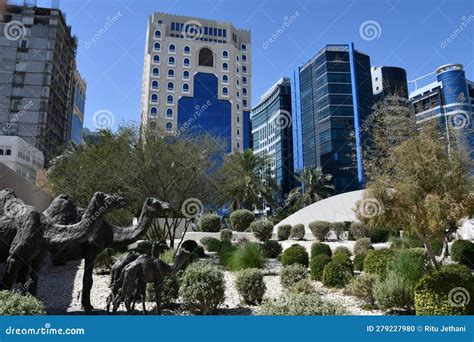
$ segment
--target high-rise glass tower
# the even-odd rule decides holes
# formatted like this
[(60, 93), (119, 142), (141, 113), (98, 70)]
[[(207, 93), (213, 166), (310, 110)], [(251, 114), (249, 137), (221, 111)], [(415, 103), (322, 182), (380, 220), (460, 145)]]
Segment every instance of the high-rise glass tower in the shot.
[(356, 50), (352, 44), (327, 45), (317, 53), (314, 57), (295, 72), (295, 82), (293, 128), (295, 136), (294, 140), (295, 170), (299, 170), (305, 167), (321, 167), (324, 173), (333, 175), (333, 184), (337, 193), (341, 193), (360, 189), (364, 182), (364, 176), (362, 162), (362, 151), (366, 140), (362, 133), (361, 127), (371, 110), (373, 103), (373, 94), (369, 56)]

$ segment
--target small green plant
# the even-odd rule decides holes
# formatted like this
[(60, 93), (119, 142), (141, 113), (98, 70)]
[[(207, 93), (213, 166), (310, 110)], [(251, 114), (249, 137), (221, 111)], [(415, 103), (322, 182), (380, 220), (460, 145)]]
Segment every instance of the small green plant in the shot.
[(220, 237), (221, 241), (231, 241), (233, 236), (233, 233), (231, 229), (229, 229), (225, 228), (220, 231)]
[(337, 253), (332, 256), (331, 261), (341, 263), (347, 266), (351, 269), (351, 272), (353, 269), (353, 265), (349, 256), (346, 255), (348, 254), (341, 253)]
[(412, 248), (408, 249), (401, 249), (396, 251), (395, 256), (391, 260), (388, 265), (388, 269), (396, 273), (396, 274), (414, 287), (420, 278), (430, 270), (430, 259), (427, 253), (424, 249), (420, 248)]
[(172, 249), (167, 249), (160, 255), (159, 259), (168, 264), (170, 264), (174, 262), (175, 255), (175, 251)]
[(353, 238), (357, 240), (358, 239), (363, 238), (370, 237), (370, 229), (366, 224), (358, 222), (353, 222), (350, 228), (350, 232)]
[(310, 223), (309, 224), (309, 228), (316, 239), (320, 241), (325, 241), (327, 235), (331, 229), (333, 225), (329, 222), (323, 221), (315, 221)]
[(382, 279), (385, 278), (389, 265), (391, 261), (394, 256), (394, 250), (390, 249), (379, 249), (373, 250), (368, 251), (367, 255), (364, 262), (364, 271), (368, 273), (374, 274), (380, 276)]
[[(164, 307), (169, 307), (174, 304), (175, 304), (179, 296), (180, 278), (184, 272), (182, 271), (177, 273), (169, 275), (168, 277), (165, 277), (163, 284), (162, 299), (162, 303)], [(148, 302), (154, 302), (155, 300), (154, 295), (155, 297), (154, 284), (152, 283), (148, 283), (146, 289), (146, 297)]]
[(296, 283), (291, 287), (290, 291), (294, 293), (307, 294), (311, 294), (315, 293), (315, 290), (310, 280), (306, 278), (301, 280)]
[(249, 268), (263, 268), (265, 259), (264, 253), (261, 245), (255, 242), (247, 242), (242, 244), (234, 251), (230, 257), (228, 264), (228, 268), (233, 271), (237, 271)]
[(231, 226), (234, 231), (242, 232), (247, 230), (255, 219), (255, 217), (254, 213), (248, 210), (242, 209), (244, 210), (237, 210), (231, 213), (230, 216), (230, 220)]
[(260, 315), (271, 316), (313, 316), (342, 315), (345, 313), (344, 309), (330, 302), (322, 300), (320, 296), (317, 293), (307, 294), (288, 292), (276, 299), (269, 299), (263, 303), (259, 312)]
[(277, 258), (282, 252), (282, 246), (277, 241), (271, 240), (267, 240), (269, 241), (265, 241), (262, 245), (264, 252), (265, 257), (268, 258)]
[(393, 271), (389, 271), (383, 279), (379, 278), (376, 281), (374, 285), (374, 296), (377, 303), (380, 308), (385, 310), (394, 308), (409, 309), (413, 307), (413, 285), (408, 281)]
[(221, 227), (221, 217), (215, 214), (205, 214), (201, 217), (200, 222), (200, 227), (202, 232), (219, 232)]
[(331, 260), (331, 258), (325, 254), (320, 254), (311, 258), (310, 265), (310, 267), (311, 279), (321, 281), (322, 279), (323, 271), (325, 267)]
[(200, 242), (208, 252), (216, 252), (219, 250), (221, 242), (220, 240), (213, 237), (204, 237), (202, 238), (201, 238)]
[(30, 295), (22, 295), (16, 292), (10, 291), (0, 291), (0, 315), (5, 316), (43, 315), (45, 315), (46, 311), (44, 306), (41, 301), (34, 297)]
[(350, 281), (353, 275), (351, 268), (347, 264), (336, 261), (330, 261), (325, 267), (323, 271), (322, 281), (325, 286), (332, 287), (341, 288), (346, 286)]
[(353, 261), (354, 269), (354, 270), (359, 271), (363, 271), (364, 267), (364, 263), (366, 256), (366, 254), (356, 254)]
[(309, 263), (309, 259), (308, 254), (303, 246), (297, 244), (293, 244), (293, 245), (286, 249), (283, 253), (281, 257), (281, 261), (283, 266), (286, 266), (291, 265), (297, 263), (306, 267), (308, 267)]
[(342, 254), (348, 256), (346, 257), (350, 257), (352, 255), (350, 251), (347, 247), (341, 246), (340, 246), (336, 248), (333, 254), (333, 255)]
[(179, 294), (182, 299), (184, 304), (193, 310), (196, 310), (203, 314), (211, 314), (224, 302), (225, 296), (225, 291), (224, 274), (217, 267), (205, 262), (198, 261), (188, 266), (184, 273), (179, 291)]
[(277, 231), (277, 236), (279, 240), (288, 240), (290, 236), (291, 230), (291, 225), (279, 225)]
[(229, 267), (229, 263), (231, 258), (233, 254), (237, 249), (238, 247), (234, 245), (229, 241), (222, 241), (220, 244), (219, 249), (217, 253), (219, 257), (219, 261), (221, 265), (227, 268)]
[(308, 273), (306, 267), (299, 264), (293, 264), (291, 265), (282, 267), (280, 274), (280, 280), (283, 287), (287, 289), (291, 289), (291, 287), (301, 280), (307, 278)]
[(354, 246), (354, 253), (355, 255), (362, 254), (364, 255), (368, 253), (368, 251), (374, 249), (369, 238), (361, 238), (357, 240)]
[(453, 260), (460, 263), (472, 268), (474, 267), (474, 243), (466, 240), (457, 240), (452, 243), (451, 249), (451, 255)]
[(314, 258), (315, 256), (323, 254), (328, 256), (329, 257), (333, 256), (332, 255), (332, 252), (330, 246), (326, 244), (319, 242), (314, 242), (311, 247), (311, 258)]
[(294, 240), (303, 240), (305, 235), (305, 228), (303, 224), (299, 224), (292, 226), (292, 227), (290, 231), (290, 238)]
[(263, 241), (263, 242), (271, 239), (273, 232), (273, 230), (274, 226), (272, 222), (267, 220), (259, 220), (261, 221), (256, 221), (251, 224), (250, 228), (254, 235), (258, 240)]
[(376, 277), (370, 274), (365, 274), (365, 273), (358, 276), (354, 277), (346, 288), (346, 292), (352, 295), (365, 301), (367, 305), (373, 306), (375, 302), (374, 294), (373, 290), (376, 279)]
[(235, 284), (237, 290), (243, 299), (243, 302), (246, 304), (253, 305), (260, 304), (264, 295), (266, 290), (266, 286), (264, 281), (263, 274), (259, 269), (246, 269), (241, 271), (237, 275)]

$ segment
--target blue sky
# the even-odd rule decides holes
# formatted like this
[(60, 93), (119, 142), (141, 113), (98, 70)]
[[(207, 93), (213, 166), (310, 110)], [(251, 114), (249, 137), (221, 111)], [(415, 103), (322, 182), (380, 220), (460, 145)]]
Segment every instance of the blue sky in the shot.
[[(139, 120), (140, 98), (147, 16), (154, 11), (193, 16), (232, 22), (237, 28), (252, 29), (252, 103), (255, 104), (263, 93), (281, 76), (291, 76), (295, 68), (308, 60), (326, 44), (354, 42), (357, 49), (370, 54), (372, 66), (387, 65), (400, 66), (407, 70), (409, 80), (431, 73), (440, 65), (457, 62), (464, 64), (468, 78), (474, 80), (474, 1), (468, 0), (257, 0), (61, 0), (61, 9), (66, 12), (67, 19), (79, 41), (78, 56), (78, 68), (88, 83), (85, 126), (93, 129), (92, 116), (96, 111), (106, 109), (113, 113), (115, 120), (114, 129), (121, 123)], [(106, 25), (107, 21), (115, 15), (117, 20), (97, 42), (86, 47), (86, 43)], [(361, 25), (369, 27), (366, 35), (360, 33)], [(375, 28), (376, 36), (370, 36), (370, 25)], [(38, 0), (39, 4), (49, 4), (50, 0)], [(284, 32), (276, 34), (281, 26), (286, 26)], [(432, 78), (420, 82), (419, 86), (428, 83)], [(277, 37), (272, 43), (267, 42), (273, 36)]]

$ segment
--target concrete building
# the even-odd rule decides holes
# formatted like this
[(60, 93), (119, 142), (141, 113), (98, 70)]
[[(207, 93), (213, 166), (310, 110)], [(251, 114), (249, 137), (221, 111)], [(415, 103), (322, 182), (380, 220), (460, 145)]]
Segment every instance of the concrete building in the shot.
[(327, 45), (322, 49), (309, 61), (295, 71), (294, 83), (294, 109), (293, 121), (295, 172), (306, 167), (321, 167), (324, 173), (333, 175), (332, 181), (337, 194), (360, 189), (364, 184), (364, 176), (362, 162), (363, 149), (366, 140), (362, 133), (361, 126), (371, 111), (373, 104), (373, 94), (369, 56), (354, 49), (354, 45), (352, 43), (339, 45)]
[(225, 140), (227, 151), (242, 151), (250, 147), (251, 73), (251, 44), (250, 31), (237, 29), (232, 24), (218, 21), (160, 13), (156, 12), (148, 18), (148, 26), (145, 49), (144, 71), (142, 88), (141, 125), (152, 130), (160, 129), (170, 134), (180, 135), (195, 132), (208, 132)]
[(294, 187), (293, 166), (293, 150), (291, 104), (291, 82), (289, 78), (281, 78), (262, 96), (259, 102), (252, 110), (251, 116), (252, 138), (252, 148), (255, 154), (261, 154), (269, 156), (271, 165), (269, 167), (279, 189), (279, 193), (275, 195), (277, 201), (282, 200), (287, 193)]
[(83, 127), (85, 107), (86, 96), (87, 86), (86, 81), (81, 77), (80, 73), (76, 70), (74, 77), (74, 89), (73, 110), (71, 115), (70, 126), (68, 137), (68, 141), (72, 141), (74, 144), (78, 145), (82, 144), (83, 138)]
[(44, 157), (42, 152), (18, 136), (0, 136), (0, 163), (3, 163), (18, 174), (34, 183), (35, 183), (36, 175), (37, 170), (41, 170), (44, 165)]
[(382, 100), (388, 96), (397, 95), (405, 99), (408, 99), (408, 90), (407, 75), (405, 69), (397, 67), (389, 66), (382, 66), (378, 67), (371, 67), (372, 84), (374, 99), (375, 102)]
[(72, 107), (74, 77), (77, 42), (61, 11), (57, 9), (13, 5), (7, 7), (5, 12), (0, 14), (0, 127), (4, 135), (11, 135), (20, 137), (43, 152), (47, 161), (57, 154), (60, 147), (66, 143), (68, 126)]

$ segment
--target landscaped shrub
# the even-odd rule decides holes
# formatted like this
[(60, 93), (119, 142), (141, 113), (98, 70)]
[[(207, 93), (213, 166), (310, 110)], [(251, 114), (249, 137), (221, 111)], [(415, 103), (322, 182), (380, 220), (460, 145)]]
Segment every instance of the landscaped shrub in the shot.
[(289, 289), (298, 282), (303, 279), (307, 278), (308, 273), (306, 267), (299, 264), (293, 264), (291, 265), (282, 267), (280, 274), (280, 279), (281, 283), (284, 288)]
[(474, 292), (474, 285), (472, 281), (467, 281), (460, 275), (451, 272), (435, 271), (423, 277), (416, 286), (414, 295), (415, 299), (415, 307), (417, 315), (470, 315), (474, 314), (474, 301), (472, 300)]
[(221, 227), (221, 217), (215, 214), (205, 214), (201, 217), (200, 222), (200, 227), (202, 232), (219, 232)]
[(306, 294), (310, 294), (315, 293), (315, 290), (310, 280), (308, 279), (302, 279), (296, 283), (291, 287), (290, 291), (294, 293)]
[(389, 271), (384, 279), (378, 278), (375, 283), (374, 288), (374, 296), (378, 306), (382, 309), (400, 308), (404, 309), (413, 307), (413, 285), (395, 272)]
[(394, 255), (394, 250), (390, 249), (379, 249), (373, 250), (368, 251), (367, 255), (364, 262), (364, 271), (368, 273), (374, 274), (384, 278), (386, 275), (388, 267)]
[(283, 253), (281, 257), (281, 262), (283, 266), (286, 266), (291, 265), (297, 263), (306, 267), (308, 267), (309, 262), (309, 258), (305, 248), (302, 246), (297, 244), (293, 244), (293, 245), (286, 249)]
[(365, 224), (358, 222), (353, 222), (350, 228), (350, 232), (353, 238), (357, 240), (358, 239), (368, 237), (370, 236), (370, 228)]
[(241, 270), (249, 268), (263, 268), (265, 258), (263, 250), (260, 244), (253, 242), (247, 242), (238, 246), (238, 248), (234, 251), (230, 257), (228, 264), (229, 269), (233, 271)]
[(369, 238), (361, 238), (357, 240), (354, 246), (354, 253), (355, 255), (362, 254), (366, 255), (368, 251), (374, 249)]
[(246, 269), (239, 272), (236, 278), (235, 285), (238, 292), (242, 297), (245, 304), (253, 305), (260, 304), (264, 295), (266, 290), (266, 286), (264, 281), (263, 274), (259, 269)]
[(280, 225), (277, 230), (277, 236), (279, 240), (288, 240), (289, 236), (290, 238), (291, 228), (292, 228), (291, 225)]
[(296, 240), (303, 240), (305, 235), (305, 228), (303, 224), (297, 224), (292, 227), (290, 231), (290, 238)]
[(370, 274), (365, 273), (358, 276), (354, 277), (346, 288), (346, 292), (352, 295), (365, 301), (369, 305), (374, 305), (375, 301), (374, 297), (374, 293), (373, 291), (376, 277)]
[(331, 261), (336, 262), (338, 262), (346, 265), (347, 266), (352, 270), (353, 270), (353, 266), (350, 257), (346, 255), (348, 254), (342, 253), (336, 253), (338, 254), (333, 254)]
[(327, 235), (331, 229), (333, 225), (329, 222), (323, 221), (315, 221), (310, 223), (309, 224), (309, 228), (316, 239), (320, 241), (324, 241), (325, 240)]
[(341, 246), (340, 246), (336, 248), (333, 254), (333, 256), (338, 254), (342, 254), (348, 256), (346, 257), (350, 257), (352, 255), (350, 251), (347, 247)]
[(198, 245), (196, 241), (192, 240), (186, 240), (181, 244), (181, 248), (191, 253), (195, 251), (198, 247)]
[(233, 233), (231, 229), (229, 229), (225, 228), (220, 231), (220, 237), (221, 241), (231, 241), (233, 236)]
[(354, 270), (359, 271), (363, 271), (364, 267), (364, 263), (366, 256), (366, 254), (356, 254), (353, 261), (354, 269)]
[(332, 255), (332, 252), (330, 246), (326, 244), (319, 242), (314, 242), (311, 247), (311, 258), (314, 258), (315, 256), (323, 254), (328, 256), (329, 257), (333, 256)]
[(221, 241), (220, 240), (213, 237), (203, 237), (200, 241), (200, 242), (204, 247), (207, 251), (212, 252), (216, 252), (219, 250), (221, 243)]
[[(164, 307), (168, 307), (173, 304), (175, 304), (179, 296), (180, 278), (185, 271), (181, 271), (177, 273), (172, 273), (172, 274), (164, 278), (162, 295), (161, 296), (162, 304)], [(155, 298), (154, 283), (148, 283), (146, 289), (146, 297), (148, 302), (154, 302)]]
[(310, 267), (311, 279), (321, 281), (322, 279), (323, 272), (324, 268), (331, 260), (331, 258), (325, 254), (320, 254), (311, 258), (310, 265)]
[(218, 251), (219, 261), (221, 265), (225, 267), (229, 267), (229, 263), (231, 258), (233, 254), (237, 249), (239, 247), (232, 245), (233, 244), (229, 241), (221, 241), (219, 247)]
[(452, 243), (451, 249), (451, 256), (453, 260), (460, 263), (472, 268), (474, 267), (474, 243), (466, 240), (457, 240)]
[(344, 222), (336, 222), (332, 224), (332, 228), (331, 229), (335, 234), (338, 240), (342, 240), (344, 236), (344, 231), (345, 233), (346, 226)]
[(271, 240), (267, 240), (269, 241), (265, 241), (262, 245), (264, 252), (265, 257), (268, 258), (277, 258), (282, 252), (282, 246), (277, 241)]
[(459, 276), (469, 283), (470, 282), (474, 282), (474, 279), (472, 274), (470, 268), (464, 265), (460, 264), (451, 264), (449, 265), (443, 266), (441, 270), (442, 272), (451, 274), (455, 274)]
[(212, 313), (224, 302), (225, 296), (225, 291), (224, 274), (216, 267), (208, 263), (202, 262), (195, 262), (188, 266), (185, 271), (182, 280), (179, 292), (184, 304), (193, 309), (199, 310), (201, 313), (206, 314)]
[(248, 229), (249, 228), (251, 223), (255, 220), (255, 216), (253, 212), (243, 209), (245, 210), (237, 210), (231, 213), (230, 216), (230, 222), (233, 230), (235, 231), (242, 232)]
[(351, 268), (347, 264), (336, 261), (330, 261), (325, 267), (323, 271), (322, 281), (325, 286), (332, 287), (341, 288), (347, 285), (350, 281), (353, 275)]
[(396, 273), (400, 277), (412, 284), (412, 288), (423, 275), (427, 273), (430, 268), (430, 259), (427, 253), (424, 249), (420, 248), (413, 248), (409, 249), (401, 249), (396, 251), (395, 255), (392, 259), (389, 264), (388, 269)]
[(0, 291), (0, 316), (6, 315), (11, 316), (36, 315), (45, 315), (46, 313), (45, 308), (42, 302), (36, 298), (30, 295), (22, 295), (16, 292), (10, 291)]
[(256, 221), (251, 224), (250, 226), (251, 230), (256, 238), (261, 241), (266, 241), (270, 239), (271, 239), (273, 231), (274, 226), (272, 222), (267, 220), (259, 220), (261, 221)]
[(147, 240), (142, 240), (144, 241), (139, 241), (136, 246), (133, 250), (139, 254), (144, 254), (151, 255), (151, 251), (153, 243), (153, 241)]
[[(391, 244), (391, 248), (395, 249), (408, 248), (425, 248), (423, 243), (416, 235), (410, 234), (411, 235), (404, 234), (402, 239), (396, 236), (390, 236), (388, 240)], [(442, 239), (435, 238), (430, 240), (433, 251), (436, 255), (440, 255), (443, 247), (443, 243)]]
[(389, 238), (391, 234), (391, 231), (383, 228), (377, 227), (375, 227), (371, 229), (370, 234), (370, 239), (372, 243), (380, 243), (388, 241)]
[(342, 315), (345, 313), (344, 309), (330, 302), (322, 300), (320, 296), (316, 293), (306, 294), (287, 292), (276, 299), (269, 299), (263, 303), (258, 313), (261, 315), (272, 316), (306, 316), (329, 315)]
[(175, 251), (172, 249), (166, 249), (159, 257), (159, 259), (168, 264), (170, 264), (174, 262), (175, 256)]

